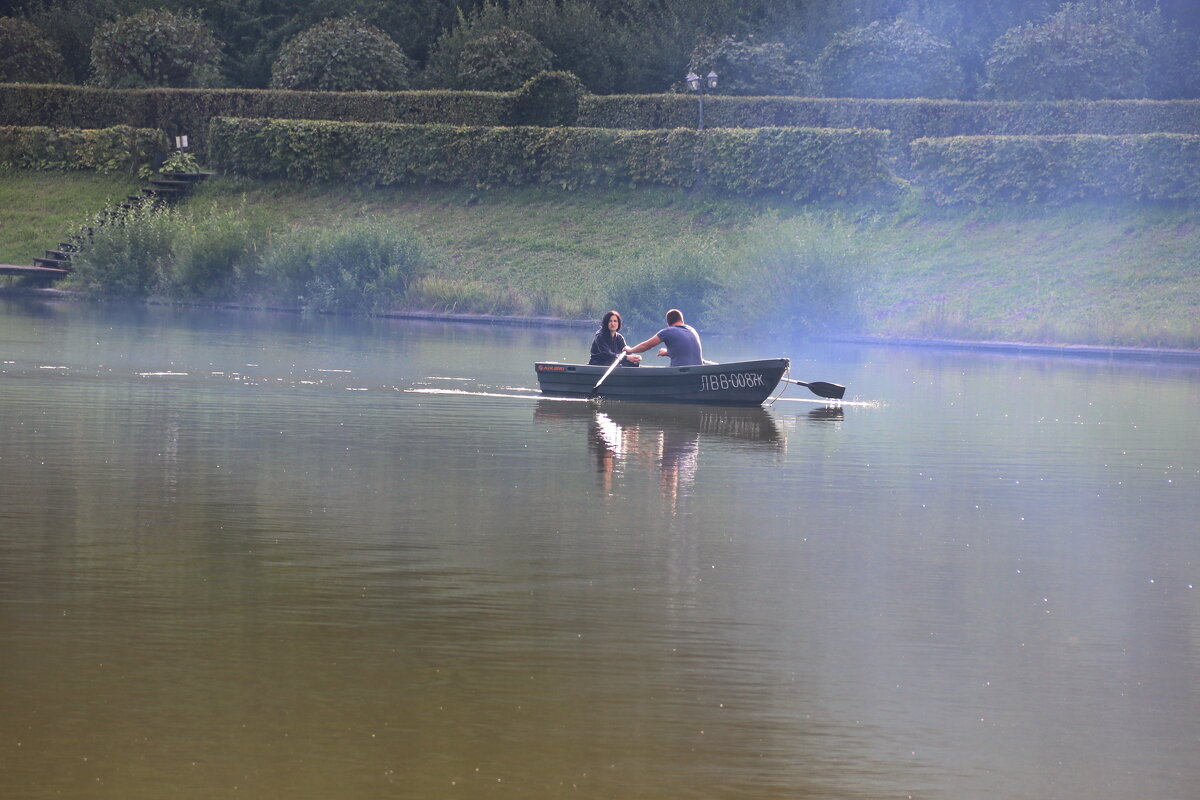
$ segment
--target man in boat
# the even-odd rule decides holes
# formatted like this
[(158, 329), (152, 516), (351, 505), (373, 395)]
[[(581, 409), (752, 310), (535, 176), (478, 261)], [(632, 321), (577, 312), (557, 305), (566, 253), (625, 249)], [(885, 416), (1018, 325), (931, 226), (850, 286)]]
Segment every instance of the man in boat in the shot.
[(659, 356), (670, 356), (672, 367), (683, 366), (700, 365), (704, 363), (700, 338), (696, 330), (685, 323), (682, 313), (677, 309), (670, 309), (666, 315), (667, 326), (652, 337), (634, 346), (625, 348), (625, 352), (637, 354), (659, 345), (664, 345), (658, 352)]

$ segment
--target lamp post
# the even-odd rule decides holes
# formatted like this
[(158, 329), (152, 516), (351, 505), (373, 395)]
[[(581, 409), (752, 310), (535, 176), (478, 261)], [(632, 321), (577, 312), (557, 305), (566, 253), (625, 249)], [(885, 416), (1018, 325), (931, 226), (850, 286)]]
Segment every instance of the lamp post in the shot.
[(711, 70), (704, 79), (691, 70), (684, 79), (689, 89), (697, 93), (699, 106), (698, 125), (699, 130), (704, 130), (704, 98), (705, 90), (714, 90), (718, 84), (718, 74)]

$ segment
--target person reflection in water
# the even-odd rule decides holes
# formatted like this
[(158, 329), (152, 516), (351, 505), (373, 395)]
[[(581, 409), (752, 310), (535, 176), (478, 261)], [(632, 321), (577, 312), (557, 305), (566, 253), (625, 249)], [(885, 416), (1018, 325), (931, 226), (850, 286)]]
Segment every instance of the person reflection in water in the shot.
[[(616, 310), (611, 310), (605, 313), (591, 344), (591, 352), (588, 364), (609, 367), (627, 348), (626, 341), (620, 331), (622, 327), (622, 317)], [(627, 355), (622, 362), (622, 366), (639, 366), (641, 357), (637, 355)]]
[(613, 496), (617, 491), (616, 477), (632, 464), (642, 467), (657, 465), (659, 472), (659, 486), (665, 508), (672, 514), (677, 513), (680, 497), (691, 493), (694, 486), (699, 452), (699, 430), (655, 425), (646, 426), (641, 423), (618, 423), (605, 412), (596, 412), (591, 419), (589, 427), (589, 442), (594, 448), (597, 458), (597, 469), (605, 495)]

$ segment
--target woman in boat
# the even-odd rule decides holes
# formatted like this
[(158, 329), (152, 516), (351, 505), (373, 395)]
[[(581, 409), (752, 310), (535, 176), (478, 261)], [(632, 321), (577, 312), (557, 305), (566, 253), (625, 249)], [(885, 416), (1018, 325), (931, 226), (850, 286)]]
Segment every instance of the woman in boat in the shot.
[[(592, 341), (589, 364), (609, 367), (624, 352), (627, 346), (625, 339), (620, 332), (622, 325), (621, 315), (615, 310), (610, 310), (603, 315), (600, 326)], [(622, 366), (639, 366), (641, 357), (637, 355), (627, 355), (622, 362)]]

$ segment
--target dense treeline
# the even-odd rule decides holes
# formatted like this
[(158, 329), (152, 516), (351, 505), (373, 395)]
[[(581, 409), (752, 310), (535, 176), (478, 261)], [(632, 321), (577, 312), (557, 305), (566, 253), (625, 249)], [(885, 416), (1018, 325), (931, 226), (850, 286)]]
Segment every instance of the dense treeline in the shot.
[(421, 88), (512, 90), (545, 68), (573, 72), (593, 94), (655, 93), (679, 87), (683, 71), (719, 72), (718, 92), (758, 95), (1031, 99), (1194, 98), (1200, 85), (1200, 5), (1191, 0), (834, 0), (342, 0), (333, 10), (325, 0), (18, 0), (0, 21), (0, 82), (60, 81), (122, 87), (164, 86), (386, 90)]

